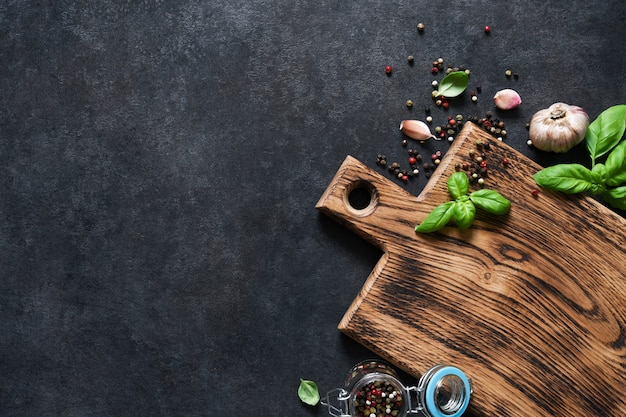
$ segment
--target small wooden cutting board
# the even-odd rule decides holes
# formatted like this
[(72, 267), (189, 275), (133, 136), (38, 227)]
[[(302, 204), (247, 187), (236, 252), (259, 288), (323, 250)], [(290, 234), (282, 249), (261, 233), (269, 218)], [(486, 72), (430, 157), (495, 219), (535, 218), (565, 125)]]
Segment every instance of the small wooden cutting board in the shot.
[[(626, 220), (590, 197), (543, 191), (536, 197), (531, 191), (537, 187), (532, 177), (541, 167), (502, 142), (496, 141), (478, 127), (468, 122), (453, 143), (420, 196), (411, 195), (395, 183), (348, 156), (315, 207), (382, 249), (384, 253), (338, 326), (340, 330), (416, 378), (436, 363), (447, 363), (460, 367), (472, 378), (474, 391), (469, 410), (475, 416), (613, 416), (626, 417)], [(489, 142), (489, 150), (483, 150), (489, 168), (484, 187), (498, 191), (512, 202), (510, 213), (499, 217), (479, 211), (471, 228), (460, 232), (453, 224), (434, 234), (416, 234), (414, 229), (435, 206), (450, 200), (446, 183), (456, 164), (471, 163), (470, 151), (480, 155), (479, 142)], [(358, 190), (367, 192), (366, 207), (353, 207), (349, 199)]]

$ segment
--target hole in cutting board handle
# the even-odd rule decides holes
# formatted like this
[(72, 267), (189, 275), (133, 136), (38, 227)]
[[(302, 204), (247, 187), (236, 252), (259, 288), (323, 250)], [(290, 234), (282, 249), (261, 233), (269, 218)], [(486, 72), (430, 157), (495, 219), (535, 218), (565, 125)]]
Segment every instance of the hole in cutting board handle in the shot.
[(359, 180), (348, 185), (344, 198), (346, 206), (354, 215), (361, 217), (367, 216), (373, 212), (378, 204), (378, 194), (376, 189), (369, 181)]

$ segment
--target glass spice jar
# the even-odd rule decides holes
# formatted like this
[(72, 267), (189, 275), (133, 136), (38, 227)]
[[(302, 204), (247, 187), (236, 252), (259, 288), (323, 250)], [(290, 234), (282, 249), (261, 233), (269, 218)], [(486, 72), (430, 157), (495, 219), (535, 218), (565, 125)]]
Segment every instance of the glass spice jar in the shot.
[(329, 391), (321, 402), (328, 407), (329, 414), (336, 417), (404, 417), (408, 416), (439, 417), (459, 417), (467, 410), (472, 392), (471, 380), (459, 369), (453, 366), (443, 364), (432, 367), (420, 379), (417, 386), (405, 387), (400, 381), (394, 368), (386, 362), (379, 360), (366, 360), (355, 365), (347, 376), (344, 387)]

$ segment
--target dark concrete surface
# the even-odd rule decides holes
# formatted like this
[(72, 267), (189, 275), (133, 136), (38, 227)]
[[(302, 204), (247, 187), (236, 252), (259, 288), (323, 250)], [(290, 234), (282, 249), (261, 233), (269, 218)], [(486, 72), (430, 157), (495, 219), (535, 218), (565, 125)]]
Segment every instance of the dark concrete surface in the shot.
[[(583, 106), (592, 118), (611, 105), (626, 102), (625, 7), (623, 1), (514, 1), (180, 0), (78, 2), (7, 0), (0, 3), (0, 416), (323, 416), (326, 410), (301, 405), (296, 394), (299, 378), (315, 379), (323, 393), (341, 385), (351, 365), (374, 354), (339, 333), (335, 328), (381, 253), (315, 211), (314, 205), (348, 153), (374, 167), (378, 152), (403, 162), (399, 121), (406, 118), (424, 119), (424, 106), (432, 107), (436, 123), (449, 113), (435, 108), (430, 98), (430, 63), (438, 58), (471, 68), (471, 83), (483, 86), (478, 104), (472, 104), (466, 94), (448, 112), (481, 115), (494, 108), (490, 99), (498, 89), (512, 87), (521, 93), (524, 104), (514, 112), (497, 114), (507, 125), (507, 143), (544, 165), (581, 157), (580, 149), (559, 157), (528, 148), (525, 124), (534, 112), (558, 100)], [(417, 195), (428, 179), (423, 174), (405, 186)], [(425, 153), (447, 149), (447, 142), (432, 142), (420, 148)], [(503, 76), (507, 67), (521, 74), (517, 81)], [(403, 103), (409, 98), (417, 104), (410, 112)], [(419, 21), (427, 26), (422, 36), (415, 29)], [(385, 76), (384, 66), (394, 65), (393, 76)], [(407, 66), (406, 55), (415, 55), (415, 65)]]

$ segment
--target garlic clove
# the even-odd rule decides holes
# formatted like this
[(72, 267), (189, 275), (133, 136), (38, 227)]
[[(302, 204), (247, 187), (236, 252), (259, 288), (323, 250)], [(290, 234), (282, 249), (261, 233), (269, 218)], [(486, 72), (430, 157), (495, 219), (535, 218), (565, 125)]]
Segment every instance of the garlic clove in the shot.
[(429, 126), (425, 123), (421, 121), (415, 120), (403, 120), (400, 124), (400, 131), (410, 138), (417, 140), (426, 140), (431, 138), (435, 138), (431, 132)]
[(580, 107), (559, 102), (551, 105), (549, 108), (540, 110), (532, 116), (529, 126), (529, 135), (532, 146), (543, 151), (561, 153), (569, 150), (578, 144), (584, 139), (589, 123), (589, 118), (586, 112)]
[(517, 107), (522, 103), (521, 98), (519, 94), (515, 90), (509, 89), (504, 89), (497, 92), (494, 97), (494, 102), (497, 108), (504, 110), (508, 110), (513, 109)]

